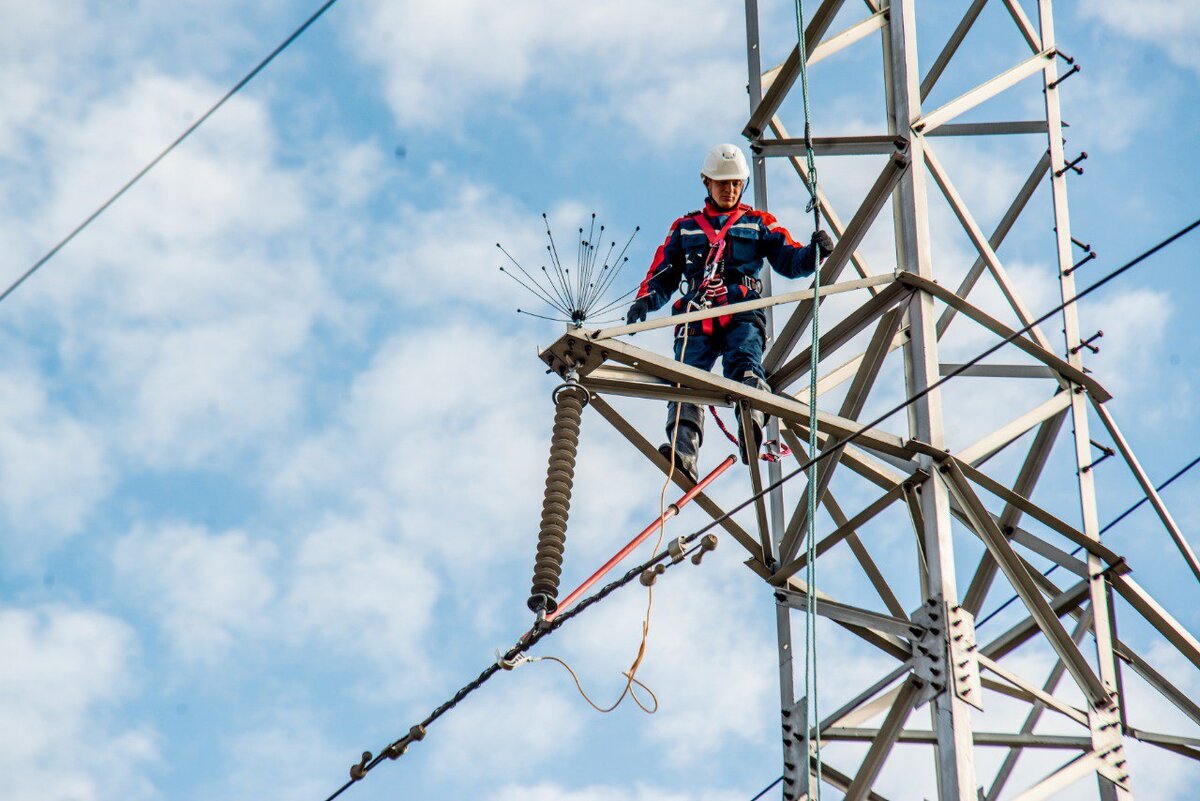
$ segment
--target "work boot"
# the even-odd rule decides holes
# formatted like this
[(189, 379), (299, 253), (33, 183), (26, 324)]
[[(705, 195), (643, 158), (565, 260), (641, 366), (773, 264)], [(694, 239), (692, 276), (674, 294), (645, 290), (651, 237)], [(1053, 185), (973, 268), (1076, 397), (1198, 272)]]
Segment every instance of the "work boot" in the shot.
[[(699, 450), (702, 444), (704, 411), (697, 404), (679, 403), (677, 432), (674, 438), (674, 463), (676, 468), (694, 482), (699, 481), (698, 464)], [(676, 430), (676, 403), (672, 402), (668, 406), (668, 417), (666, 431), (668, 441), (659, 447), (659, 452), (670, 461), (672, 454), (672, 432)]]
[[(753, 458), (757, 459), (763, 439), (763, 434), (767, 421), (767, 416), (764, 412), (750, 408), (750, 424), (753, 441), (752, 446)], [(741, 413), (742, 407), (740, 403), (734, 407), (739, 424), (739, 449), (743, 464), (750, 464), (751, 457), (741, 429)], [(743, 379), (742, 383), (753, 388), (771, 393), (771, 389), (765, 380), (752, 373), (748, 373)]]

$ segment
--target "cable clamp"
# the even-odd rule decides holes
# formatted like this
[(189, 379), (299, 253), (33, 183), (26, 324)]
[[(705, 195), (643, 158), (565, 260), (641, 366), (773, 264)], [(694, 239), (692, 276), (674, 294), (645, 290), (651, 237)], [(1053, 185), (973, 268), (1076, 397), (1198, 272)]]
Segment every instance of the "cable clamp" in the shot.
[(496, 649), (496, 664), (503, 670), (510, 671), (536, 660), (530, 657), (524, 652), (520, 652), (511, 658), (506, 658), (504, 654), (500, 649)]
[(684, 537), (681, 536), (671, 541), (668, 545), (668, 550), (673, 564), (678, 563), (684, 559), (686, 555), (687, 544)]

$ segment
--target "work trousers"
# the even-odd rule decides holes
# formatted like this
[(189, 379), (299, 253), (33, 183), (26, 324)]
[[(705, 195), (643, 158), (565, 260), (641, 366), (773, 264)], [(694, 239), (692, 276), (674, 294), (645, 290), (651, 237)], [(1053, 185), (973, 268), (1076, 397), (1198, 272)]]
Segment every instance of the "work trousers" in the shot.
[[(765, 313), (760, 310), (735, 314), (724, 326), (714, 319), (711, 333), (704, 333), (701, 322), (690, 323), (685, 346), (683, 326), (678, 326), (674, 344), (675, 358), (690, 366), (706, 371), (712, 369), (718, 357), (722, 358), (722, 370), (725, 378), (769, 391), (762, 365), (762, 360), (765, 343)], [(678, 411), (680, 426), (689, 425), (695, 429), (699, 437), (697, 444), (703, 443), (704, 410), (702, 406), (691, 403), (680, 403)], [(671, 402), (668, 406), (666, 429), (668, 441), (673, 437), (677, 403)], [(753, 423), (761, 430), (766, 418), (755, 412)]]

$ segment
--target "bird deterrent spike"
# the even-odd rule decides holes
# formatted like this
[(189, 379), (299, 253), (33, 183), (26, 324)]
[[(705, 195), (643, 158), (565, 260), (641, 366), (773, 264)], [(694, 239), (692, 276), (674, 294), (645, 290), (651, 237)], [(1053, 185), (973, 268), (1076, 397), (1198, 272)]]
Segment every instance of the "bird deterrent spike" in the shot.
[(547, 283), (553, 291), (553, 293), (558, 299), (560, 305), (564, 307), (568, 305), (565, 298), (544, 264), (541, 268), (542, 272), (546, 275)]
[(530, 286), (502, 266), (498, 269), (532, 294), (556, 309), (565, 313), (560, 304), (556, 302), (539, 286), (535, 282), (534, 286)]

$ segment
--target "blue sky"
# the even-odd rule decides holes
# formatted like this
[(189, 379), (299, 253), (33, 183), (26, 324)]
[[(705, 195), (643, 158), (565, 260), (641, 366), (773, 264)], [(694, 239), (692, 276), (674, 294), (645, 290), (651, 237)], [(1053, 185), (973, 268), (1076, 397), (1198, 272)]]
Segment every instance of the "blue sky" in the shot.
[[(529, 299), (497, 273), (496, 241), (537, 265), (543, 210), (564, 234), (593, 211), (618, 234), (640, 225), (625, 286), (639, 277), (671, 219), (701, 203), (697, 168), (708, 145), (739, 139), (746, 108), (742, 5), (711, 0), (566, 4), (343, 0), (181, 148), (0, 307), (0, 794), (15, 801), (321, 799), (340, 784), (356, 755), (399, 736), (523, 631), (554, 387), (535, 355), (560, 329), (513, 313)], [(664, 706), (654, 718), (625, 707), (606, 717), (591, 712), (559, 668), (543, 662), (500, 677), (430, 732), (428, 739), (351, 790), (350, 798), (723, 801), (748, 798), (779, 773), (772, 603), (727, 542), (702, 568), (675, 571), (660, 585), (645, 678)], [(0, 284), (12, 280), (181, 130), (314, 9), (296, 0), (5, 3), (0, 40)], [(1058, 43), (1084, 66), (1062, 89), (1069, 155), (1088, 150), (1085, 174), (1071, 179), (1072, 230), (1101, 254), (1079, 277), (1084, 284), (1197, 217), (1200, 167), (1192, 147), (1200, 128), (1200, 11), (1186, 3), (1082, 0), (1057, 6)], [(1087, 362), (1117, 397), (1109, 404), (1150, 475), (1159, 481), (1200, 453), (1194, 427), (1200, 340), (1192, 321), (1200, 238), (1183, 241), (1082, 305), (1083, 328), (1105, 330), (1101, 354)], [(586, 417), (565, 582), (581, 577), (656, 514), (661, 478), (591, 413)], [(601, 698), (615, 692), (636, 647), (644, 596), (629, 591), (548, 643)], [(878, 45), (865, 42), (812, 69), (816, 133), (881, 131)], [(939, 152), (989, 231), (1043, 148), (1038, 142), (939, 143)], [(1142, 582), (1194, 632), (1200, 629), (1196, 587), (1145, 509), (1112, 534)], [(934, 96), (935, 105), (1025, 56), (1000, 3), (991, 3)], [(1057, 302), (1045, 188), (1000, 253), (1038, 312)], [(987, 420), (1012, 418), (1022, 397), (967, 384), (946, 394), (955, 442), (971, 442)], [(1200, 773), (1186, 761), (1134, 748), (1131, 760), (1142, 798), (1184, 799)], [(886, 662), (821, 629), (830, 705), (841, 687), (871, 681)], [(845, 218), (879, 165), (825, 160), (822, 183)], [(1194, 695), (1200, 678), (1125, 614), (1121, 634)], [(800, 239), (810, 234), (799, 183), (773, 164), (770, 206)], [(962, 274), (970, 247), (944, 207), (933, 209), (939, 275)], [(928, 65), (957, 20), (957, 3), (921, 3), (921, 63)], [(790, 4), (764, 3), (764, 63), (779, 62), (795, 40)], [(1137, 497), (1115, 458), (1098, 472), (1102, 522)], [(1165, 497), (1192, 541), (1200, 524), (1199, 473), (1175, 484)], [(904, 766), (930, 761), (902, 747), (879, 785), (897, 798), (931, 779)], [(1034, 114), (1042, 95), (1031, 81), (971, 119)], [(1076, 520), (1063, 450), (1038, 500)], [(875, 547), (899, 575), (913, 557), (900, 525), (882, 522)], [(1183, 734), (1172, 712), (1135, 687), (1135, 714)], [(894, 265), (884, 219), (863, 247), (878, 270)], [(632, 402), (620, 408), (656, 440), (662, 408)], [(946, 353), (967, 358), (988, 342), (965, 328)], [(741, 474), (715, 493), (729, 504), (748, 493)], [(833, 30), (856, 21), (863, 6), (847, 3)], [(831, 587), (852, 562), (831, 552)], [(713, 435), (703, 458), (714, 465), (727, 451)], [(900, 398), (898, 379), (867, 410)], [(694, 509), (676, 523), (679, 534), (702, 523)], [(794, 131), (802, 128), (797, 103), (781, 112)], [(1047, 653), (1019, 656), (1036, 673)], [(666, 350), (662, 334), (634, 344)], [(830, 752), (849, 765), (862, 751)]]

